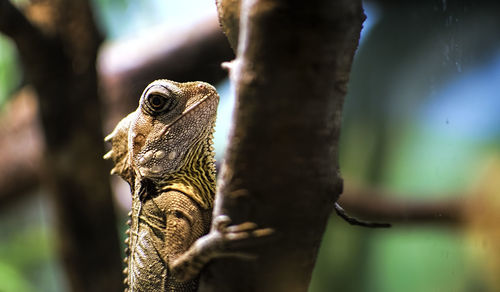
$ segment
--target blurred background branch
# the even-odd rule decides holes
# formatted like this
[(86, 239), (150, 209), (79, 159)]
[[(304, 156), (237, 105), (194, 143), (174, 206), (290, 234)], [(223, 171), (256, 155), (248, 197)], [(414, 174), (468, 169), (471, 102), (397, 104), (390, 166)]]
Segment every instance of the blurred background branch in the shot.
[[(3, 136), (2, 146), (17, 142), (16, 151), (24, 150), (20, 156), (25, 156), (29, 161), (7, 161), (18, 173), (5, 174), (7, 179), (16, 175), (30, 181), (24, 181), (16, 187), (21, 192), (38, 180), (50, 196), (53, 206), (57, 236), (56, 247), (63, 266), (69, 289), (73, 291), (116, 291), (121, 289), (121, 265), (118, 235), (116, 231), (116, 221), (108, 177), (108, 167), (98, 155), (104, 151), (101, 128), (100, 105), (97, 92), (95, 61), (102, 37), (98, 31), (89, 2), (84, 0), (74, 1), (42, 0), (24, 3), (22, 12), (8, 2), (3, 0), (0, 7), (2, 17), (0, 30), (12, 39), (17, 50), (25, 80), (36, 94), (37, 104), (24, 120), (30, 140), (14, 141), (14, 135)], [(24, 146), (26, 142), (38, 145), (39, 152), (29, 153), (34, 149)], [(43, 129), (37, 133), (28, 132), (32, 129)], [(33, 163), (37, 163), (37, 170), (33, 169)], [(29, 167), (22, 170), (21, 165)], [(31, 25), (27, 18), (37, 27)]]
[[(365, 218), (382, 222), (392, 222), (395, 226), (405, 224), (445, 224), (451, 227), (459, 227), (465, 222), (464, 214), (466, 210), (465, 200), (466, 194), (446, 195), (447, 199), (443, 199), (441, 194), (432, 195), (426, 194), (421, 196), (412, 194), (410, 199), (407, 195), (393, 193), (366, 186), (353, 186), (346, 183), (344, 194), (340, 197), (339, 202), (350, 214)], [(417, 199), (423, 197), (427, 199)]]

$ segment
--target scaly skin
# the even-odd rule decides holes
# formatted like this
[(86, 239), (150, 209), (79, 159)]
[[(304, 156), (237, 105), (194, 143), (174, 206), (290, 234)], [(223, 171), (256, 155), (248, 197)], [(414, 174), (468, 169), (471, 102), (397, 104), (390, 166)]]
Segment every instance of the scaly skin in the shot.
[(247, 222), (229, 227), (230, 219), (224, 215), (215, 217), (210, 234), (211, 214), (215, 192), (215, 172), (212, 143), (212, 136), (219, 97), (216, 91), (211, 85), (201, 82), (179, 83), (167, 80), (157, 80), (148, 85), (140, 98), (139, 107), (120, 122), (106, 140), (112, 143), (112, 150), (104, 156), (113, 159), (115, 166), (110, 173), (119, 175), (129, 183), (132, 193), (132, 208), (130, 215), (126, 254), (127, 252), (125, 276), (126, 291), (196, 291), (198, 282), (198, 274), (205, 264), (213, 258), (224, 256), (246, 256), (240, 253), (235, 253), (232, 247), (258, 237), (265, 237), (272, 233), (272, 229), (258, 229), (254, 223)]

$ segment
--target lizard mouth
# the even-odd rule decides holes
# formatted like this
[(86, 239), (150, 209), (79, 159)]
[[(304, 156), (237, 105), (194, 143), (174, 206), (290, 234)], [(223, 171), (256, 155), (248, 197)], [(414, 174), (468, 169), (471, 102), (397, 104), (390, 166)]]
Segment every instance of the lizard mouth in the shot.
[(191, 105), (186, 109), (184, 110), (182, 114), (170, 123), (166, 125), (163, 131), (162, 130), (161, 136), (165, 135), (176, 123), (196, 113), (197, 110), (200, 105), (206, 103), (211, 102), (215, 104), (209, 106), (211, 111), (212, 110), (211, 108), (217, 105), (216, 100), (217, 102), (217, 96), (216, 94), (212, 94), (208, 93), (210, 94), (205, 95), (202, 99)]

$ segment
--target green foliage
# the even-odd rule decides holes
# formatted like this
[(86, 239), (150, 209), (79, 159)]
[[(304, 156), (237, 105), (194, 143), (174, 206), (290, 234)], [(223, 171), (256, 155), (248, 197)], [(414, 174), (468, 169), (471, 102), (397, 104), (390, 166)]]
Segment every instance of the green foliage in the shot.
[(436, 291), (471, 291), (466, 288), (470, 282), (470, 269), (465, 258), (465, 246), (460, 239), (462, 234), (451, 232), (445, 229), (435, 228), (396, 228), (387, 233), (374, 233), (372, 250), (369, 261), (371, 291), (402, 291), (403, 287), (405, 292)]
[(20, 272), (20, 271), (16, 269), (10, 265), (0, 260), (0, 291), (5, 292), (15, 292), (36, 291), (32, 286)]
[[(164, 14), (167, 9), (162, 9), (166, 4), (162, 1), (155, 0), (141, 1), (119, 0), (93, 0), (94, 12), (96, 16), (96, 20), (101, 30), (107, 38), (112, 40), (121, 38), (132, 35), (142, 30), (146, 30), (166, 20)], [(168, 7), (176, 6), (173, 3), (169, 3)]]
[(12, 43), (6, 38), (0, 35), (0, 108), (5, 102), (11, 94), (14, 89), (19, 85), (20, 79), (20, 75), (15, 49)]
[(0, 217), (0, 292), (46, 291), (61, 291), (61, 287), (64, 283), (64, 279), (59, 279), (62, 275), (56, 259), (55, 238), (53, 227), (49, 224), (51, 212), (46, 200), (40, 200), (41, 196), (33, 196), (28, 200), (2, 213)]

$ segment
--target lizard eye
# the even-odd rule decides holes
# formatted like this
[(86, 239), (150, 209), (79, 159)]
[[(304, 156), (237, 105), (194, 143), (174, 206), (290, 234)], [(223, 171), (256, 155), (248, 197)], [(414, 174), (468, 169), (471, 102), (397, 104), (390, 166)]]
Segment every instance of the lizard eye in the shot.
[(171, 110), (175, 105), (175, 99), (171, 98), (158, 94), (151, 94), (146, 98), (146, 102), (145, 104), (148, 111), (152, 114), (158, 114), (167, 111)]

